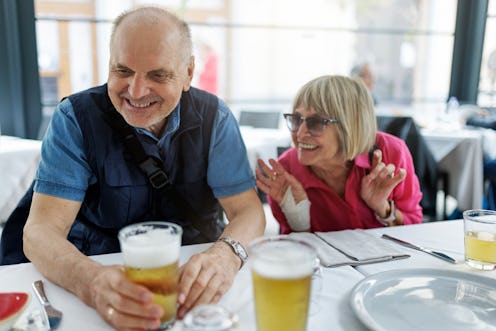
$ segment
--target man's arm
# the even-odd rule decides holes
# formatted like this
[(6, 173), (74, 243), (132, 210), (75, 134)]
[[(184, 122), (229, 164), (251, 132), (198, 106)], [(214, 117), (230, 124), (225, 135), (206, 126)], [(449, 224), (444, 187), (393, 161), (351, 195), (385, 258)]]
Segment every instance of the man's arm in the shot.
[[(193, 256), (184, 267), (180, 277), (178, 301), (180, 305), (178, 315), (181, 319), (193, 306), (202, 303), (217, 302), (224, 293), (231, 287), (233, 280), (241, 265), (241, 260), (233, 251), (231, 247), (223, 242), (217, 242), (204, 252)], [(239, 194), (221, 198), (219, 200), (227, 216), (229, 222), (221, 236), (230, 238), (239, 242), (246, 248), (253, 239), (262, 235), (265, 228), (265, 217), (262, 204), (253, 188)]]
[[(131, 328), (154, 329), (159, 326), (159, 317), (162, 313), (161, 308), (151, 302), (152, 298), (152, 293), (142, 286), (134, 284), (127, 280), (120, 266), (103, 266), (82, 254), (79, 250), (66, 239), (71, 226), (81, 206), (81, 202), (56, 197), (38, 193), (34, 193), (30, 213), (24, 231), (24, 251), (26, 255), (43, 275), (56, 284), (75, 294), (88, 305), (95, 308), (105, 320), (118, 329)], [(113, 310), (114, 314), (108, 315), (110, 306)]]

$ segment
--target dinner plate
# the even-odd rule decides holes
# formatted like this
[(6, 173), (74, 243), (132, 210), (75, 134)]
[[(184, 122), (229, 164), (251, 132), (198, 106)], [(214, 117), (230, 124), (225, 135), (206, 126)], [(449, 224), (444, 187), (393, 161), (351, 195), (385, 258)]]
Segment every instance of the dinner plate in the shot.
[(24, 292), (13, 292), (9, 293), (0, 293), (0, 331), (6, 330), (14, 323), (16, 319), (22, 312), (26, 308), (30, 298), (29, 294)]
[(496, 331), (496, 280), (474, 274), (448, 270), (434, 269), (404, 269), (383, 272), (366, 277), (355, 286), (351, 293), (351, 305), (358, 318), (368, 327), (373, 330), (380, 331), (398, 330), (402, 331), (419, 330), (427, 331), (434, 330), (466, 331), (473, 330)]

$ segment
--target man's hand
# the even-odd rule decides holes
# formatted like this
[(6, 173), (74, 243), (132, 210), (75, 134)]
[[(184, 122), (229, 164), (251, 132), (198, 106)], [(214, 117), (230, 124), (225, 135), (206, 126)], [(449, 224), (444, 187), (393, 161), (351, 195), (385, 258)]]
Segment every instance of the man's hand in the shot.
[(126, 277), (122, 266), (102, 266), (97, 275), (91, 283), (89, 288), (91, 300), (91, 304), (108, 323), (118, 330), (155, 329), (160, 326), (160, 318), (163, 313), (163, 309), (159, 305), (152, 303), (152, 293), (146, 287), (131, 282)]
[(180, 274), (178, 304), (179, 302), (178, 318), (183, 318), (186, 313), (193, 307), (199, 304), (206, 303), (213, 303), (218, 302), (221, 297), (231, 286), (234, 278), (237, 273), (241, 263), (240, 259), (233, 252), (231, 247), (222, 242), (218, 242), (204, 252), (193, 255), (187, 263), (183, 266)]

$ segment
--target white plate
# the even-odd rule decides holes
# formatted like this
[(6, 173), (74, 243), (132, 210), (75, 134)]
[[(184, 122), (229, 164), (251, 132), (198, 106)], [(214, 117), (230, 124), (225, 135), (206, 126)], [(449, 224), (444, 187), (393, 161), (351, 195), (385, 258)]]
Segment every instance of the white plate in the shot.
[(351, 305), (358, 318), (370, 329), (378, 331), (401, 331), (420, 330), (425, 331), (434, 330), (467, 331), (471, 330), (486, 331), (496, 331), (496, 280), (468, 273), (437, 269), (403, 269), (384, 272), (369, 276), (358, 283), (351, 292)]

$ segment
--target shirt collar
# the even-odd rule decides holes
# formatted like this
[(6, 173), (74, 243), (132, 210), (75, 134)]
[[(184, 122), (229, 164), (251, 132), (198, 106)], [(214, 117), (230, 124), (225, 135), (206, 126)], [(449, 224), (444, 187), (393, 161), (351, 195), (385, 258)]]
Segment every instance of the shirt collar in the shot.
[(178, 130), (180, 123), (180, 102), (173, 111), (169, 114), (168, 119), (166, 123), (162, 137), (158, 138), (151, 132), (143, 128), (139, 128), (135, 127), (135, 129), (138, 133), (147, 135), (153, 139), (158, 142), (170, 138), (171, 135)]

